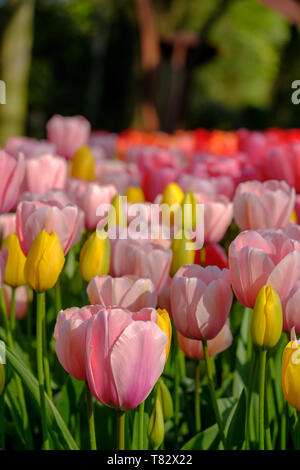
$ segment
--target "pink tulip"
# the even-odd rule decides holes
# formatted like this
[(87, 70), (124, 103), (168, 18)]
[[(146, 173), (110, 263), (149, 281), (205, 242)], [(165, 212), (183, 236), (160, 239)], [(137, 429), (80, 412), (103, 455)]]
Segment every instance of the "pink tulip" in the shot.
[(112, 247), (111, 262), (111, 269), (114, 276), (123, 276), (127, 274), (135, 275), (141, 278), (150, 278), (152, 281), (158, 294), (160, 294), (166, 283), (168, 278), (170, 266), (172, 258), (172, 253), (170, 249), (163, 248), (160, 244), (145, 240), (124, 240), (116, 240)]
[(99, 311), (100, 306), (88, 306), (81, 308), (73, 307), (65, 310), (61, 310), (58, 315), (54, 331), (54, 337), (56, 340), (56, 353), (59, 361), (66, 371), (78, 380), (85, 380), (86, 378), (85, 356), (86, 342), (86, 335), (88, 320)]
[(285, 180), (289, 186), (295, 188), (296, 192), (300, 192), (300, 184), (299, 180), (300, 172), (300, 142), (283, 145), (279, 145), (272, 148), (267, 153), (264, 164), (266, 179)]
[(229, 265), (232, 282), (232, 286), (237, 298), (241, 304), (247, 307), (253, 308), (259, 291), (263, 285), (270, 285), (276, 290), (282, 301), (284, 301), (291, 291), (297, 281), (300, 277), (300, 243), (286, 234), (288, 229), (283, 230), (279, 230), (258, 231), (246, 231), (239, 234), (231, 244), (229, 250)]
[[(232, 343), (232, 334), (230, 328), (229, 320), (227, 320), (225, 324), (221, 330), (216, 337), (212, 339), (207, 341), (208, 351), (210, 358), (230, 347)], [(203, 348), (202, 341), (188, 338), (184, 336), (178, 331), (178, 342), (181, 349), (185, 355), (190, 358), (200, 360), (204, 360), (204, 353)]]
[(5, 152), (0, 150), (0, 214), (9, 212), (10, 210), (14, 208), (17, 202), (21, 185), (23, 180), (25, 168), (24, 156), (20, 155), (18, 159), (16, 159)]
[(4, 214), (0, 215), (0, 241), (2, 238), (2, 240), (6, 238), (9, 234), (16, 231), (16, 214), (14, 213), (6, 213), (8, 214)]
[(221, 270), (214, 266), (210, 266), (203, 268), (197, 265), (186, 265), (179, 269), (173, 279), (171, 286), (171, 301), (172, 317), (176, 327), (180, 333), (189, 338), (200, 340), (207, 340), (215, 338), (224, 326), (229, 314), (232, 302), (232, 294), (230, 286), (230, 281), (229, 270), (225, 269)]
[(295, 209), (297, 218), (297, 222), (299, 225), (300, 221), (300, 195), (296, 195), (295, 204)]
[(285, 181), (270, 180), (263, 183), (256, 181), (241, 183), (238, 187), (234, 199), (234, 217), (237, 224), (241, 230), (251, 230), (275, 228), (285, 227), (289, 222), (294, 207), (295, 199), (295, 190), (289, 187)]
[(88, 284), (87, 291), (91, 304), (96, 305), (101, 305), (107, 308), (114, 306), (122, 307), (134, 312), (138, 311), (145, 307), (155, 308), (157, 304), (157, 294), (154, 286), (151, 280), (129, 275), (117, 278), (113, 278), (110, 276), (103, 276), (99, 275), (92, 279)]
[[(21, 286), (16, 288), (15, 295), (15, 315), (17, 320), (22, 320), (26, 316), (28, 308), (28, 302), (26, 286)], [(8, 317), (10, 317), (11, 297), (12, 292), (12, 288), (7, 285), (3, 285), (4, 297), (7, 311)]]
[(77, 196), (77, 202), (78, 206), (82, 209), (85, 215), (85, 225), (87, 229), (91, 230), (95, 230), (100, 222), (106, 218), (108, 211), (103, 211), (100, 216), (99, 211), (97, 216), (97, 209), (101, 207), (102, 204), (105, 209), (105, 205), (111, 204), (113, 198), (117, 193), (116, 188), (111, 185), (106, 186), (102, 186), (96, 183), (89, 183), (84, 186), (85, 187), (79, 186), (75, 189), (75, 196)]
[(295, 284), (289, 295), (283, 304), (283, 331), (290, 332), (294, 326), (296, 334), (300, 334), (300, 279)]
[(0, 288), (2, 287), (4, 278), (5, 269), (8, 255), (8, 251), (6, 246), (4, 246), (0, 252)]
[(35, 158), (28, 158), (26, 161), (26, 168), (24, 182), (24, 190), (27, 191), (34, 192), (42, 196), (50, 189), (64, 189), (67, 178), (67, 165), (64, 159), (50, 154), (46, 154)]
[(49, 233), (54, 230), (60, 239), (65, 255), (70, 248), (80, 241), (84, 226), (84, 216), (81, 210), (77, 206), (70, 204), (63, 206), (60, 203), (53, 201), (46, 202), (42, 201), (21, 201), (17, 208), (17, 232), (22, 250), (27, 257), (31, 246), (37, 235), (44, 229)]
[(166, 283), (165, 283), (164, 287), (161, 291), (159, 297), (158, 295), (157, 305), (159, 308), (167, 310), (167, 312), (171, 313), (170, 291), (172, 280), (172, 278), (169, 276)]
[(132, 409), (136, 407), (147, 398), (156, 382), (162, 373), (165, 364), (166, 356), (167, 336), (157, 325), (157, 312), (153, 309), (144, 309), (136, 313), (132, 313), (125, 309), (115, 307), (110, 309), (99, 309), (98, 314), (92, 317), (88, 324), (86, 339), (86, 368), (88, 383), (91, 391), (97, 400), (108, 406), (124, 409)]
[(18, 157), (19, 153), (23, 153), (26, 159), (34, 157), (38, 157), (45, 154), (55, 154), (55, 145), (45, 140), (37, 140), (32, 138), (19, 136), (13, 136), (6, 141), (5, 151), (14, 156), (14, 157)]
[[(232, 220), (233, 212), (233, 206), (226, 196), (215, 196), (211, 197), (203, 194), (196, 194), (197, 202), (204, 205), (204, 239), (206, 243), (218, 243), (222, 239)], [(202, 230), (202, 225), (195, 229), (197, 230)]]
[(59, 115), (55, 115), (47, 122), (47, 136), (49, 141), (54, 143), (56, 147), (56, 152), (60, 155), (68, 159), (71, 159), (76, 151), (81, 147), (87, 145), (90, 137), (91, 127), (89, 122), (83, 116), (65, 117)]

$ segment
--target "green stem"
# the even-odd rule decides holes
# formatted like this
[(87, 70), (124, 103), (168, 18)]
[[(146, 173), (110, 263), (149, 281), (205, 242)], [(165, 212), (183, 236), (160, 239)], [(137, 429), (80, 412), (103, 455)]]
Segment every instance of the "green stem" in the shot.
[(286, 440), (287, 420), (287, 413), (288, 411), (286, 402), (284, 402), (283, 405), (281, 413), (280, 436), (280, 450), (286, 450)]
[(264, 443), (265, 433), (264, 415), (265, 393), (265, 386), (266, 364), (266, 360), (267, 350), (262, 349), (259, 354), (259, 361), (260, 365), (259, 370), (259, 449), (264, 450)]
[(174, 419), (175, 429), (176, 443), (178, 440), (179, 431), (180, 413), (180, 383), (181, 375), (180, 366), (179, 347), (177, 337), (177, 331), (175, 331), (173, 337), (174, 337), (175, 345), (174, 351), (175, 357), (175, 365), (174, 388)]
[(13, 349), (13, 340), (11, 332), (10, 323), (8, 320), (7, 311), (4, 296), (4, 292), (2, 287), (0, 290), (0, 309), (2, 313), (2, 317), (4, 326), (6, 331), (7, 339), (7, 343), (10, 348)]
[(257, 359), (257, 351), (258, 350), (254, 349), (252, 355), (250, 366), (250, 373), (249, 380), (247, 384), (246, 403), (246, 415), (245, 432), (246, 450), (250, 450), (251, 446), (250, 444), (252, 432), (251, 428), (250, 430), (251, 425), (250, 414), (251, 406), (251, 402), (253, 390), (254, 382), (255, 371)]
[(1, 396), (0, 397), (0, 448), (1, 450), (5, 450), (5, 408), (4, 391), (3, 391)]
[(298, 410), (297, 413), (297, 423), (296, 440), (296, 450), (300, 450), (300, 414)]
[(142, 402), (139, 406), (139, 450), (143, 450), (144, 448), (144, 408), (145, 402)]
[(43, 318), (42, 316), (43, 328), (43, 361), (44, 365), (45, 383), (45, 388), (50, 400), (53, 400), (53, 398), (51, 386), (50, 369), (48, 356), (47, 349), (47, 333), (46, 312), (46, 297), (45, 292), (42, 297), (42, 312)]
[(89, 430), (90, 444), (91, 450), (97, 450), (96, 436), (95, 429), (94, 412), (92, 399), (92, 395), (89, 388), (87, 381), (85, 384), (86, 393), (87, 413)]
[(120, 450), (125, 450), (125, 415), (126, 417), (125, 411), (121, 410), (117, 410), (117, 449)]
[(211, 365), (210, 359), (208, 351), (207, 341), (203, 340), (202, 342), (203, 346), (205, 361), (208, 380), (212, 404), (215, 415), (216, 420), (219, 428), (220, 437), (223, 444), (225, 451), (226, 449), (226, 441), (222, 419), (220, 414), (216, 397)]
[(37, 293), (37, 312), (36, 335), (37, 359), (37, 366), (39, 387), (40, 397), (40, 407), (42, 427), (43, 443), (43, 448), (48, 451), (50, 447), (49, 441), (47, 424), (45, 400), (44, 379), (43, 352), (43, 314), (44, 300), (45, 292), (41, 293)]
[(61, 294), (61, 290), (60, 279), (58, 279), (56, 284), (55, 286), (55, 290), (56, 308), (56, 312), (58, 313), (62, 308)]
[(200, 396), (200, 361), (197, 361), (195, 365), (195, 421), (196, 433), (200, 432), (201, 428), (201, 417)]

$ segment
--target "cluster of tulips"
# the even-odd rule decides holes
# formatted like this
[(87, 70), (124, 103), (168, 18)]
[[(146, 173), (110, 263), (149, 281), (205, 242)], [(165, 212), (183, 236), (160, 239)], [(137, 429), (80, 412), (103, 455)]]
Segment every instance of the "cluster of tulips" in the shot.
[[(196, 130), (169, 135), (127, 131), (118, 135), (92, 131), (89, 122), (81, 116), (69, 118), (56, 115), (47, 123), (47, 140), (41, 141), (25, 137), (11, 137), (0, 152), (0, 340), (0, 448), (90, 449), (273, 449), (300, 448), (300, 340), (300, 247), (300, 195), (300, 131), (273, 129), (262, 132), (251, 132), (244, 129), (234, 132)], [(137, 230), (133, 236), (130, 226), (151, 228), (151, 233)], [(203, 234), (201, 246), (194, 241), (201, 229)], [(160, 208), (159, 217), (154, 220), (153, 206)], [(196, 214), (199, 204), (203, 213), (200, 222)], [(185, 214), (178, 226), (178, 214), (182, 208)], [(164, 217), (165, 207), (169, 210), (168, 226)], [(141, 216), (131, 210), (137, 207)]]

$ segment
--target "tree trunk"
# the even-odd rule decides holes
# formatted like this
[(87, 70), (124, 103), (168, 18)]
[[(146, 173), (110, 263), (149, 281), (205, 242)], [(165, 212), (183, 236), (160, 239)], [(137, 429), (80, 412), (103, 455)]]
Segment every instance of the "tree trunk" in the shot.
[(6, 104), (0, 106), (0, 145), (4, 145), (7, 138), (13, 135), (23, 135), (25, 131), (27, 108), (27, 92), (29, 73), (31, 61), (31, 54), (33, 33), (34, 0), (8, 0), (6, 7), (10, 13), (8, 16), (7, 24), (3, 34), (0, 53), (1, 75), (1, 79), (6, 83)]

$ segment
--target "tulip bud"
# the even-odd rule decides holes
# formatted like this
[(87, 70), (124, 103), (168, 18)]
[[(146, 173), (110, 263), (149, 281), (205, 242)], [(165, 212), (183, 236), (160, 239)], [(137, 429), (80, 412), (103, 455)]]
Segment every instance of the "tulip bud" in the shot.
[(17, 287), (26, 284), (24, 273), (24, 269), (26, 258), (20, 246), (19, 240), (16, 233), (12, 233), (3, 240), (3, 245), (7, 247), (8, 252), (8, 256), (5, 271), (4, 278), (4, 282), (12, 287)]
[(93, 278), (98, 275), (104, 275), (108, 274), (109, 269), (110, 265), (110, 242), (105, 233), (103, 229), (102, 231), (98, 231), (98, 234), (95, 232), (87, 239), (82, 248), (80, 254), (80, 272), (82, 277), (84, 281), (89, 282)]
[(182, 228), (186, 230), (191, 231), (195, 229), (197, 224), (197, 208), (198, 202), (193, 191), (188, 191), (185, 195), (181, 205), (182, 209)]
[(271, 348), (276, 345), (280, 338), (282, 331), (283, 318), (281, 302), (278, 293), (270, 286), (263, 286), (258, 293), (253, 311), (251, 326), (251, 333), (253, 342), (258, 346), (266, 349)]
[(156, 450), (162, 443), (164, 439), (164, 422), (162, 406), (161, 401), (158, 393), (156, 396), (154, 408), (151, 415), (148, 426), (148, 437), (151, 444)]
[(165, 384), (162, 378), (160, 378), (158, 382), (158, 394), (160, 398), (162, 406), (163, 414), (165, 422), (166, 421), (172, 418), (174, 414), (173, 404), (173, 400), (171, 394), (169, 390)]
[(179, 268), (187, 264), (193, 264), (195, 259), (195, 245), (190, 238), (185, 237), (185, 231), (180, 231), (173, 240), (171, 247), (173, 254), (172, 262), (170, 270), (170, 275), (173, 276), (175, 275)]
[(133, 204), (136, 203), (141, 203), (145, 201), (145, 197), (142, 188), (133, 186), (129, 186), (126, 194), (128, 202)]
[(158, 316), (157, 317), (157, 324), (161, 329), (163, 332), (167, 334), (168, 338), (168, 344), (166, 347), (166, 362), (167, 360), (171, 344), (172, 330), (172, 328), (170, 318), (168, 313), (167, 310), (158, 308), (157, 311)]
[(291, 336), (295, 336), (287, 345), (284, 350), (282, 360), (282, 384), (284, 395), (288, 403), (299, 411), (300, 411), (300, 396), (299, 392), (300, 382), (300, 347), (299, 343), (296, 338), (293, 327)]
[(123, 200), (124, 200), (124, 197), (119, 195), (120, 194), (116, 194), (112, 200), (111, 206), (109, 210), (108, 217), (108, 227), (112, 227), (117, 225), (122, 228), (128, 227), (127, 226), (127, 220), (126, 211)]
[(297, 214), (295, 210), (293, 210), (290, 218), (290, 222), (293, 223), (297, 224), (298, 223)]
[(96, 179), (94, 159), (93, 155), (91, 151), (88, 146), (83, 146), (76, 151), (73, 157), (71, 162), (70, 173), (71, 177), (77, 178), (89, 181), (92, 181)]
[[(184, 197), (184, 194), (178, 184), (174, 182), (172, 182), (167, 185), (163, 192), (162, 196), (161, 205), (166, 204), (170, 209), (170, 225), (172, 226), (174, 225), (174, 221), (175, 215), (178, 210), (181, 203)], [(162, 215), (164, 221), (165, 217), (164, 211), (162, 205)]]
[(0, 363), (0, 396), (1, 396), (4, 389), (5, 383), (5, 369), (4, 364), (1, 363), (1, 360)]
[(28, 284), (37, 292), (43, 292), (52, 288), (56, 283), (64, 265), (65, 259), (62, 246), (58, 236), (53, 230), (50, 234), (44, 230), (42, 230), (32, 243), (25, 265), (25, 278)]

